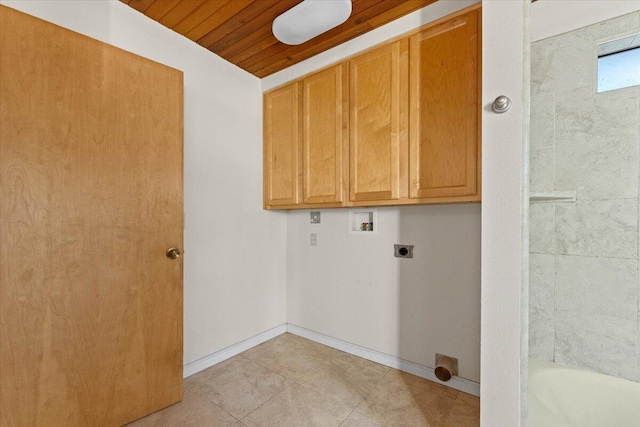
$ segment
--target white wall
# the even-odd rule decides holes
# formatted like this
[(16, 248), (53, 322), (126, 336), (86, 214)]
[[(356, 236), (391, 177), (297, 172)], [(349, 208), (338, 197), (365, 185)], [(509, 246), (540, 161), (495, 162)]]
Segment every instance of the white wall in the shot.
[(1, 1), (6, 5), (183, 71), (185, 88), (184, 163), (186, 225), (185, 229), (184, 312), (184, 362), (188, 363), (286, 322), (286, 214), (262, 211), (262, 125), (260, 81), (185, 38), (171, 31), (118, 1)]
[[(309, 211), (290, 212), (288, 220), (288, 278), (289, 322), (323, 334), (433, 368), (436, 352), (459, 358), (460, 377), (479, 382), (480, 319), (480, 204), (377, 208), (376, 235), (349, 234), (348, 211), (339, 209), (321, 210), (322, 224), (309, 224)], [(395, 243), (415, 245), (413, 260), (394, 258)], [(310, 233), (317, 233), (318, 246), (310, 247)]]
[(532, 4), (531, 11), (531, 40), (536, 41), (564, 33), (618, 16), (640, 10), (640, 0), (540, 0)]
[[(310, 225), (308, 211), (290, 212), (288, 220), (288, 302), (290, 323), (362, 346), (429, 367), (434, 367), (436, 352), (459, 358), (460, 377), (480, 381), (480, 204), (453, 204), (437, 206), (378, 208), (377, 236), (353, 236), (348, 233), (348, 209), (323, 210), (321, 225)], [(466, 7), (477, 1), (440, 1), (294, 66), (263, 79), (262, 88), (267, 90)], [(415, 244), (414, 260), (398, 259), (393, 256), (393, 243)], [(318, 233), (318, 247), (309, 247), (310, 232)]]
[[(528, 133), (523, 127), (523, 120), (528, 121), (528, 44), (528, 1), (483, 0), (483, 136), (482, 266), (481, 405), (481, 427), (520, 426), (526, 418), (526, 409), (523, 401), (526, 370), (526, 328), (522, 327), (526, 314), (526, 269), (522, 266), (527, 263), (526, 226), (526, 212), (527, 194), (525, 183), (527, 155), (522, 151), (529, 148), (524, 139)], [(491, 112), (490, 105), (498, 95), (505, 95), (511, 98), (513, 105), (510, 111), (501, 115)]]

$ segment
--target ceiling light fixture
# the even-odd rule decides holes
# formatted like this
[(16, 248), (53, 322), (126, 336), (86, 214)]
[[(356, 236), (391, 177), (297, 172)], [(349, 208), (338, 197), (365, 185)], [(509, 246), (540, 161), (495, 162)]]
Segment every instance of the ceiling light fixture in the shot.
[(352, 8), (352, 4), (351, 0), (303, 0), (302, 2), (280, 15), (273, 21), (272, 30), (275, 37), (283, 43), (290, 45), (299, 45), (345, 22), (351, 14)]

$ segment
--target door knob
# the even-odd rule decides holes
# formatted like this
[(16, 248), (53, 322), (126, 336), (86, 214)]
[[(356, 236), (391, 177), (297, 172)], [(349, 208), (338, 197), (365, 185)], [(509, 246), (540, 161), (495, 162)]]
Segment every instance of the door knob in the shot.
[(511, 107), (511, 101), (507, 96), (501, 95), (496, 98), (492, 105), (492, 110), (496, 113), (501, 114), (507, 112)]
[(166, 254), (167, 258), (172, 259), (176, 259), (180, 257), (181, 255), (181, 253), (179, 249), (175, 247), (170, 247), (172, 248), (167, 249)]

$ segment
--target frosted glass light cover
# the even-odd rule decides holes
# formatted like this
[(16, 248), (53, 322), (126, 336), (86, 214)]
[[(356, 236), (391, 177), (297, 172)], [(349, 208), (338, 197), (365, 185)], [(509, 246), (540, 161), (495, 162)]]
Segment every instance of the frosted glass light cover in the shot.
[(272, 31), (275, 37), (283, 43), (290, 45), (299, 45), (345, 22), (350, 16), (352, 9), (352, 4), (351, 0), (305, 0), (282, 14), (275, 19), (272, 25)]

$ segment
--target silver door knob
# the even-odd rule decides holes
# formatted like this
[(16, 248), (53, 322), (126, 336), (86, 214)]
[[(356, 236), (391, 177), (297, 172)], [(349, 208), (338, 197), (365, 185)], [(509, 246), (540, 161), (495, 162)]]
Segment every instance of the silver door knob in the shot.
[(175, 247), (170, 247), (172, 248), (167, 249), (166, 254), (167, 258), (172, 259), (176, 259), (180, 257), (181, 255), (181, 253), (179, 249)]
[(498, 96), (494, 101), (492, 105), (492, 110), (496, 113), (501, 114), (507, 112), (511, 107), (511, 101), (507, 96), (501, 95), (503, 96)]

